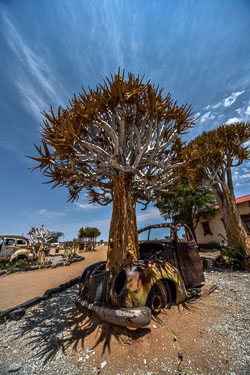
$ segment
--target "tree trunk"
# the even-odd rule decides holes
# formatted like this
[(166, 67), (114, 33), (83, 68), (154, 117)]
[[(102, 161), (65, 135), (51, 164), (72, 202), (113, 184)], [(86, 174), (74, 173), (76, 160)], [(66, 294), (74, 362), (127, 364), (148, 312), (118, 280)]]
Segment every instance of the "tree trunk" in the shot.
[(234, 195), (227, 186), (222, 186), (223, 193), (218, 201), (222, 216), (223, 216), (226, 233), (227, 239), (231, 246), (237, 246), (241, 245), (245, 248), (248, 255), (250, 254), (250, 242), (247, 234), (245, 230), (236, 204)]
[(138, 251), (139, 245), (137, 229), (135, 207), (136, 209), (136, 202), (133, 196), (132, 190), (133, 184), (133, 176), (130, 174), (121, 173), (120, 171), (118, 178), (113, 181), (114, 186), (113, 201), (113, 211), (110, 225), (109, 238), (106, 269), (109, 270), (118, 268), (122, 265), (130, 264), (134, 261), (138, 260)]
[(38, 251), (38, 260), (39, 264), (44, 265), (45, 263), (45, 256), (44, 245), (42, 244), (40, 244)]
[(197, 242), (197, 236), (196, 238), (195, 228), (197, 227), (195, 227), (193, 222), (188, 222), (187, 224), (189, 227), (193, 235), (195, 241)]

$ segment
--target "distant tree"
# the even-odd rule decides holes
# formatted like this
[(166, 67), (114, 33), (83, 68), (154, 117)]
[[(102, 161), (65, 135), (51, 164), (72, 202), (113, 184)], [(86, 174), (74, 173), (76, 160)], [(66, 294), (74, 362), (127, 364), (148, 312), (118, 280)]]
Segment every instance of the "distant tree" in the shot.
[(50, 241), (49, 239), (48, 243), (57, 243), (60, 237), (64, 237), (64, 233), (57, 231), (50, 231)]
[(74, 239), (71, 241), (65, 241), (64, 244), (64, 256), (67, 261), (73, 258), (76, 254), (78, 247), (79, 249), (79, 244), (78, 239)]
[(215, 206), (217, 202), (214, 194), (210, 188), (202, 187), (195, 189), (190, 188), (187, 181), (186, 181), (165, 193), (159, 193), (158, 201), (155, 205), (159, 210), (164, 219), (171, 219), (176, 224), (180, 223), (183, 224), (187, 224), (190, 228), (196, 240), (195, 230), (200, 219), (208, 220), (215, 216), (216, 211)]
[(88, 227), (88, 226), (85, 228), (81, 227), (79, 231), (79, 233), (78, 238), (86, 241), (87, 239), (87, 250), (95, 250), (96, 240), (97, 237), (101, 235), (101, 233), (98, 228), (94, 227)]
[(73, 250), (74, 246), (73, 241), (65, 241), (64, 244), (64, 257), (67, 261), (71, 259), (72, 258)]
[(250, 255), (250, 245), (249, 240), (236, 205), (235, 198), (232, 174), (232, 168), (238, 167), (246, 160), (250, 160), (250, 153), (246, 143), (250, 137), (250, 124), (241, 122), (229, 125), (224, 124), (216, 129), (203, 133), (188, 144), (185, 150), (186, 168), (186, 173), (194, 186), (203, 183), (211, 187), (216, 197), (224, 221), (227, 238), (230, 245), (236, 247), (243, 246)]
[[(74, 98), (67, 109), (59, 108), (56, 115), (51, 108), (49, 113), (44, 112), (45, 120), (41, 131), (42, 141), (42, 147), (35, 146), (40, 156), (32, 157), (38, 164), (33, 169), (39, 168), (54, 186), (66, 186), (69, 191), (69, 200), (74, 201), (83, 188), (87, 189), (91, 203), (95, 202), (104, 206), (112, 202), (113, 209), (110, 227), (106, 269), (115, 269), (138, 259), (138, 250), (139, 246), (136, 219), (136, 202), (147, 204), (155, 198), (155, 191), (163, 189), (174, 182), (173, 173), (179, 165), (178, 157), (181, 145), (180, 135), (186, 133), (194, 123), (190, 106), (183, 105), (179, 106), (172, 99), (170, 94), (162, 95), (163, 90), (153, 86), (150, 82), (144, 83), (142, 79), (129, 73), (127, 81), (119, 69), (118, 73), (108, 78), (94, 89), (89, 88), (88, 93), (84, 90), (79, 96)], [(168, 183), (164, 182), (168, 176)]]
[(44, 225), (42, 225), (41, 228), (33, 227), (32, 226), (30, 230), (28, 233), (32, 241), (35, 250), (38, 257), (38, 262), (43, 265), (45, 262), (45, 251), (46, 245), (50, 240), (50, 231), (46, 229)]
[(87, 238), (86, 233), (86, 232), (85, 228), (81, 227), (79, 230), (78, 234), (78, 238), (84, 240)]

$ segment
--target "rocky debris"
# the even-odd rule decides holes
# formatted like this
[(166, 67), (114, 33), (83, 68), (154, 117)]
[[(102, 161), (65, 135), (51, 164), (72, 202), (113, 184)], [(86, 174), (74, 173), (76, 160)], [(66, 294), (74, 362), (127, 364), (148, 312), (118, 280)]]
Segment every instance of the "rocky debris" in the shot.
[(69, 261), (61, 261), (65, 259), (62, 258), (62, 256), (53, 257), (49, 257), (49, 260), (46, 256), (46, 262), (51, 260), (52, 264), (48, 265), (42, 265), (32, 266), (28, 266), (22, 269), (16, 268), (12, 270), (9, 271), (5, 270), (0, 271), (0, 276), (5, 275), (14, 274), (12, 273), (20, 272), (35, 271), (33, 270), (52, 268), (52, 269), (63, 266), (68, 266), (73, 263), (81, 261), (85, 259), (84, 257), (77, 255), (77, 256)]
[(19, 371), (22, 367), (23, 366), (19, 363), (15, 363), (11, 365), (10, 366), (8, 369), (8, 371), (9, 373), (13, 373)]
[(59, 287), (50, 289), (46, 291), (42, 297), (36, 297), (25, 302), (15, 307), (8, 309), (4, 311), (0, 311), (0, 324), (4, 323), (8, 320), (19, 320), (25, 315), (26, 309), (40, 303), (42, 301), (46, 300), (52, 296), (52, 295), (57, 294), (79, 283), (80, 279), (80, 275), (79, 277), (72, 279), (67, 282), (63, 284), (59, 285)]

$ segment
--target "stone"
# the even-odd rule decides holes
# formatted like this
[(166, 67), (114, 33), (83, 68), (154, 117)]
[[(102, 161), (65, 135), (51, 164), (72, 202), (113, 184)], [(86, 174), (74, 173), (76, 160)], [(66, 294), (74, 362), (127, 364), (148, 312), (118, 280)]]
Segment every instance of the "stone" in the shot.
[(13, 364), (8, 368), (8, 372), (10, 373), (19, 371), (22, 367), (23, 366), (19, 363), (15, 363)]
[(12, 311), (8, 314), (8, 320), (16, 320), (16, 321), (22, 318), (25, 314), (26, 309), (24, 308), (19, 308)]
[(101, 363), (101, 368), (104, 368), (107, 364), (107, 362), (105, 361)]

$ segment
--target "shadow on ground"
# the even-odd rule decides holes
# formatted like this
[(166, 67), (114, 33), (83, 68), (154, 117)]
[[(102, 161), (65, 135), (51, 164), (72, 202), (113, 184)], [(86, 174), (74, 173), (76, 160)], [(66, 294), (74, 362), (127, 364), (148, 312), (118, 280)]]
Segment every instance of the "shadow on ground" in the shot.
[(56, 354), (61, 350), (65, 353), (70, 348), (76, 351), (80, 349), (84, 349), (87, 337), (96, 331), (95, 342), (91, 349), (93, 349), (102, 344), (102, 354), (106, 351), (111, 352), (111, 340), (114, 339), (120, 343), (131, 343), (138, 340), (152, 331), (148, 328), (142, 328), (134, 330), (123, 327), (118, 327), (100, 320), (95, 313), (90, 313), (86, 310), (80, 310), (74, 306), (77, 292), (77, 288), (72, 288), (59, 295), (53, 297), (46, 301), (42, 301), (39, 305), (28, 311), (18, 326), (14, 340), (22, 339), (25, 343), (23, 346), (29, 346), (31, 357), (39, 359), (45, 362), (53, 360)]

